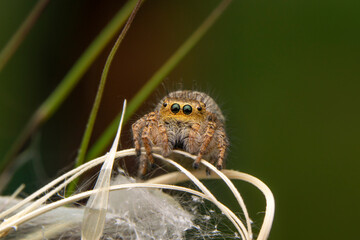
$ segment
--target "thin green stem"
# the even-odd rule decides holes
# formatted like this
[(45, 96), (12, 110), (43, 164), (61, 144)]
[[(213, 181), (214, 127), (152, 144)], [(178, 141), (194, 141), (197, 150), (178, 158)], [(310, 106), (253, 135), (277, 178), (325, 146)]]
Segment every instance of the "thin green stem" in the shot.
[[(198, 28), (178, 49), (153, 76), (146, 83), (129, 103), (124, 120), (124, 124), (130, 118), (139, 107), (142, 103), (161, 82), (190, 51), (194, 47), (220, 16), (231, 2), (231, 0), (223, 0), (213, 11)], [(117, 127), (121, 115), (119, 114), (111, 123), (100, 137), (89, 151), (87, 158), (92, 159), (95, 157), (100, 155), (113, 138), (115, 134)]]
[(113, 37), (128, 18), (132, 10), (136, 4), (136, 0), (131, 0), (123, 7), (105, 28), (91, 44), (81, 57), (78, 60), (72, 68), (63, 79), (60, 84), (44, 103), (40, 107), (38, 111), (44, 115), (44, 120), (47, 120), (58, 108), (70, 93), (90, 66), (105, 47), (109, 43)]
[(39, 0), (35, 6), (31, 11), (27, 17), (23, 22), (16, 32), (11, 38), (6, 45), (2, 50), (0, 53), (0, 73), (4, 67), (23, 41), (24, 40), (26, 36), (34, 25), (36, 21), (39, 17), (46, 6), (48, 4), (49, 0)]
[(0, 163), (0, 194), (5, 187), (10, 179), (4, 177), (5, 173), (13, 170), (14, 161), (13, 161), (18, 153), (34, 132), (48, 119), (52, 116), (70, 93), (90, 66), (105, 47), (111, 40), (119, 30), (129, 16), (137, 1), (135, 0), (130, 0), (122, 7), (111, 21), (102, 31), (94, 41), (90, 45), (69, 71), (61, 82), (50, 96), (44, 101), (31, 118), (10, 149)]
[[(98, 111), (101, 101), (109, 70), (114, 57), (120, 45), (132, 23), (134, 19), (137, 12), (142, 4), (142, 0), (138, 0), (138, 1), (131, 14), (123, 29), (119, 35), (116, 41), (107, 58), (102, 74), (98, 89), (96, 96), (90, 115), (87, 126), (84, 134), (82, 140), (78, 153), (75, 163), (75, 168), (83, 164), (85, 160), (85, 156), (92, 133)], [(76, 178), (73, 182), (70, 183), (66, 193), (68, 196), (72, 194), (80, 178)]]

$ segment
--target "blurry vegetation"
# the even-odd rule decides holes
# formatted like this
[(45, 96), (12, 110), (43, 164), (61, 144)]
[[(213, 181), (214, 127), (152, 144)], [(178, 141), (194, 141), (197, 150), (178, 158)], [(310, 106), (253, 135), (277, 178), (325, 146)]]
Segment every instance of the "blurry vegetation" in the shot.
[[(274, 226), (270, 239), (349, 239), (354, 236), (357, 222), (360, 178), (358, 173), (360, 149), (358, 139), (360, 135), (359, 90), (360, 35), (357, 30), (360, 25), (360, 3), (354, 0), (341, 2), (333, 1), (304, 2), (300, 1), (233, 1), (229, 8), (202, 40), (166, 78), (165, 85), (170, 90), (176, 88), (178, 82), (182, 82), (185, 88), (193, 88), (195, 82), (198, 89), (208, 92), (218, 100), (227, 117), (227, 127), (232, 144), (226, 167), (250, 173), (262, 179), (273, 191), (277, 204)], [(126, 2), (114, 0), (102, 2), (91, 0), (69, 1), (50, 1), (21, 46), (0, 73), (0, 160), (4, 156), (34, 112), (55, 88), (93, 40)], [(131, 99), (145, 83), (162, 65), (220, 2), (216, 0), (190, 1), (179, 1), (152, 0), (145, 2), (114, 59), (90, 145), (90, 147), (119, 112), (124, 98)], [(36, 133), (21, 156), (25, 163), (17, 172), (6, 193), (11, 193), (20, 183), (26, 183), (26, 192), (30, 193), (64, 170), (72, 167), (95, 95), (106, 57), (113, 43), (115, 37), (101, 53), (63, 104), (54, 114)], [(0, 48), (1, 50), (37, 2), (33, 0), (0, 1)], [(158, 92), (146, 100), (124, 128), (122, 139), (122, 148), (132, 146), (130, 124), (150, 109), (165, 92), (159, 88)], [(258, 196), (250, 187), (239, 185), (246, 191), (245, 200), (250, 203), (251, 216), (262, 207)], [(222, 187), (214, 184), (213, 188), (222, 192)]]

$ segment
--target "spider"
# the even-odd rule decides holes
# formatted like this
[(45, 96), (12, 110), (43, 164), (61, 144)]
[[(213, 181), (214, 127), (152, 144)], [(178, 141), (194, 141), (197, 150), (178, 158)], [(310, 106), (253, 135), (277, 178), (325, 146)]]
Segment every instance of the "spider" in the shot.
[[(148, 164), (154, 165), (154, 159), (152, 155), (152, 147), (160, 147), (162, 156), (167, 156), (171, 153), (173, 149), (179, 149), (198, 156), (193, 164), (193, 168), (197, 169), (202, 158), (206, 159), (216, 166), (220, 171), (223, 167), (226, 153), (229, 143), (224, 127), (225, 119), (220, 109), (213, 99), (206, 94), (198, 91), (182, 90), (171, 92), (158, 103), (153, 112), (147, 114), (135, 122), (132, 126), (133, 139), (137, 155), (140, 156), (140, 160), (139, 175), (144, 176), (147, 172)], [(145, 148), (145, 154), (141, 155), (141, 147)]]

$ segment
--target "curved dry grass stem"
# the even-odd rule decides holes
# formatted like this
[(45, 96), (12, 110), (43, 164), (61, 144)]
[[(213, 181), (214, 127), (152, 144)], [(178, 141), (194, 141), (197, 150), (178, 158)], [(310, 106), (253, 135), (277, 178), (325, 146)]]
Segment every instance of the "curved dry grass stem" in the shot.
[[(168, 162), (177, 167), (182, 172), (174, 172), (149, 180), (144, 183), (133, 183), (110, 186), (109, 191), (124, 189), (139, 188), (150, 188), (169, 189), (186, 192), (190, 193), (208, 200), (214, 203), (229, 219), (232, 222), (242, 238), (247, 240), (252, 239), (252, 234), (251, 227), (247, 228), (231, 210), (218, 201), (213, 195), (198, 179), (223, 179), (228, 185), (231, 190), (237, 192), (235, 187), (228, 178), (246, 181), (252, 184), (262, 191), (266, 199), (266, 208), (264, 220), (257, 239), (264, 240), (268, 238), (274, 217), (275, 207), (275, 203), (274, 198), (269, 188), (262, 182), (258, 179), (248, 174), (239, 172), (232, 170), (223, 170), (219, 173), (212, 165), (203, 160), (202, 163), (212, 169), (216, 173), (209, 176), (206, 175), (205, 171), (196, 171), (190, 172), (177, 163), (170, 159), (167, 159), (157, 154), (153, 154), (158, 158)], [(67, 198), (43, 206), (44, 201), (65, 186), (74, 178), (86, 171), (104, 162), (107, 156), (102, 156), (87, 163), (65, 174), (42, 188), (15, 206), (2, 213), (1, 216), (6, 216), (18, 210), (26, 204), (30, 203), (30, 201), (53, 188), (54, 189), (13, 216), (6, 219), (0, 225), (0, 236), (5, 235), (12, 229), (17, 229), (17, 226), (29, 220), (46, 212), (66, 204), (72, 203), (104, 190), (102, 188), (85, 192), (82, 192)], [(195, 183), (203, 193), (192, 189), (176, 186), (174, 184), (185, 181), (189, 181), (189, 179)], [(120, 151), (115, 154), (116, 158), (135, 155), (135, 149), (128, 149)], [(241, 198), (240, 193), (234, 193), (241, 207), (245, 206)], [(187, 153), (175, 151), (183, 155), (188, 155)], [(247, 213), (246, 208), (242, 210)]]
[[(233, 170), (223, 169), (221, 172), (229, 178), (248, 182), (256, 187), (264, 194), (266, 202), (266, 207), (264, 219), (259, 233), (257, 239), (260, 240), (264, 240), (268, 239), (271, 229), (275, 213), (275, 200), (273, 195), (271, 191), (265, 183), (255, 177), (248, 174)], [(189, 181), (187, 176), (180, 172), (174, 172), (164, 175), (148, 180), (147, 183), (162, 183), (166, 182), (168, 184), (177, 184), (185, 181)], [(198, 170), (191, 173), (199, 179), (218, 179), (221, 177), (218, 175), (207, 175), (204, 171)]]
[[(93, 194), (101, 191), (101, 189), (91, 190), (77, 194), (43, 206), (33, 211), (28, 213), (17, 219), (11, 222), (7, 222), (6, 224), (0, 224), (0, 237), (2, 232), (6, 232), (12, 229), (16, 230), (18, 226), (32, 219), (52, 210), (56, 208), (70, 204), (88, 197)], [(130, 189), (139, 188), (145, 188), (164, 189), (173, 190), (191, 193), (192, 194), (211, 201), (211, 198), (204, 194), (198, 191), (184, 187), (177, 186), (165, 184), (136, 183), (129, 183), (127, 184), (115, 185), (110, 187), (110, 191)], [(227, 206), (222, 206), (225, 208)]]
[[(245, 203), (239, 192), (231, 181), (231, 180), (226, 177), (222, 172), (218, 170), (215, 166), (204, 160), (200, 162), (210, 169), (215, 173), (225, 182), (232, 192), (237, 200), (240, 206), (243, 211), (246, 221), (247, 227), (247, 231), (248, 229), (250, 239), (253, 239), (252, 229), (251, 224), (251, 220), (248, 213)], [(174, 152), (196, 160), (197, 157), (188, 153), (181, 151), (175, 150)]]
[[(16, 211), (25, 205), (41, 195), (46, 192), (60, 182), (73, 175), (77, 173), (78, 173), (84, 169), (86, 169), (85, 171), (100, 164), (104, 161), (105, 156), (103, 156), (98, 158), (84, 164), (62, 175), (30, 195), (22, 201), (10, 208), (0, 213), (0, 218), (4, 218), (8, 215)], [(67, 185), (62, 185), (60, 186), (64, 187)], [(47, 196), (50, 197), (52, 196)]]
[(158, 154), (152, 154), (156, 157), (160, 159), (164, 160), (173, 165), (177, 168), (189, 178), (195, 185), (201, 189), (204, 194), (208, 196), (212, 201), (228, 218), (234, 225), (237, 229), (243, 240), (244, 239), (251, 239), (246, 228), (238, 217), (232, 212), (227, 209), (223, 208), (218, 204), (219, 202), (215, 197), (194, 175), (179, 164), (172, 160), (164, 157)]
[(267, 185), (257, 178), (251, 175), (233, 170), (226, 170), (226, 169), (222, 171), (226, 176), (232, 179), (235, 179), (245, 181), (255, 186), (264, 194), (266, 201), (266, 207), (264, 219), (257, 239), (259, 240), (263, 240), (268, 239), (271, 230), (274, 217), (275, 213), (275, 200), (273, 195), (270, 189)]

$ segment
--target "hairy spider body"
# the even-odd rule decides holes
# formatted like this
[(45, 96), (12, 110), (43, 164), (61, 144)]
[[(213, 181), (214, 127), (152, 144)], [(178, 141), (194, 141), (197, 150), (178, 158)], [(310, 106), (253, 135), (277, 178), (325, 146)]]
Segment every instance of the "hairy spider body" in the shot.
[(173, 149), (180, 149), (198, 156), (193, 165), (194, 168), (198, 168), (201, 160), (203, 158), (216, 165), (219, 170), (223, 168), (226, 153), (229, 143), (225, 131), (224, 125), (225, 119), (220, 109), (213, 99), (204, 93), (195, 91), (182, 90), (173, 92), (166, 96), (159, 102), (154, 111), (147, 114), (138, 120), (132, 125), (132, 129), (135, 148), (138, 154), (141, 154), (140, 148), (144, 146), (146, 154), (140, 156), (140, 174), (145, 175), (147, 171), (147, 167), (148, 163), (154, 164), (154, 160), (152, 154), (152, 147), (160, 147), (162, 156), (167, 156), (171, 153)]

